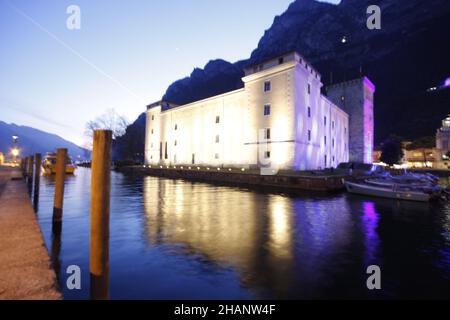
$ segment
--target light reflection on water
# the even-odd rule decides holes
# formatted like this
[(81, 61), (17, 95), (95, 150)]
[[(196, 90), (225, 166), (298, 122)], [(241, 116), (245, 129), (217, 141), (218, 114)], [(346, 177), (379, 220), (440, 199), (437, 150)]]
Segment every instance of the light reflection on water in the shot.
[[(139, 178), (112, 172), (112, 179), (110, 260), (111, 276), (111, 297), (129, 299), (238, 299), (261, 298), (379, 298), (450, 297), (450, 205), (412, 203), (364, 198), (345, 194), (327, 195), (290, 195), (150, 177)], [(69, 177), (66, 184), (63, 225), (60, 242), (52, 238), (51, 223), (54, 184), (52, 178), (44, 177), (41, 181), (38, 217), (50, 252), (61, 265), (61, 285), (68, 279), (65, 271), (68, 265), (77, 264), (82, 268), (82, 291), (62, 290), (66, 298), (89, 298), (89, 226), (90, 170), (79, 168), (76, 177)], [(366, 288), (366, 267), (372, 264), (378, 264), (382, 270), (382, 292), (369, 292)]]

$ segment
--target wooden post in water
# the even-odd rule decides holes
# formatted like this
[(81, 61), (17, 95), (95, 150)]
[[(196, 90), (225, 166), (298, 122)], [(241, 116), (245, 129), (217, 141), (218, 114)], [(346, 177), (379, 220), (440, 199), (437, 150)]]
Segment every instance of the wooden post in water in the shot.
[(33, 166), (34, 158), (33, 156), (29, 156), (28, 166), (27, 171), (27, 177), (28, 189), (30, 196), (31, 196), (33, 184)]
[(57, 149), (56, 170), (55, 185), (54, 202), (53, 219), (53, 223), (60, 223), (62, 220), (63, 201), (64, 193), (64, 188), (65, 172), (67, 153), (67, 149), (63, 148), (59, 148), (61, 149)]
[(94, 130), (92, 157), (91, 186), (91, 219), (90, 248), (90, 285), (91, 299), (98, 300), (104, 300), (109, 299), (109, 232), (110, 198), (110, 169), (112, 157), (112, 131), (108, 130)]
[(29, 156), (28, 159), (28, 161), (27, 166), (28, 164), (27, 170), (27, 174), (28, 178), (33, 178), (33, 156)]
[(41, 166), (42, 158), (40, 153), (36, 153), (35, 156), (35, 162), (34, 181), (34, 196), (33, 200), (34, 206), (35, 211), (37, 211), (38, 202), (39, 198), (40, 178), (41, 170)]

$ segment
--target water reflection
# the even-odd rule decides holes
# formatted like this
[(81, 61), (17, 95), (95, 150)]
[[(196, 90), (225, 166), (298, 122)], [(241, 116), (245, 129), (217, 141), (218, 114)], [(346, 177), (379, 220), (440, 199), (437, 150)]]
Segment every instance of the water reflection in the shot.
[[(450, 297), (450, 205), (421, 204), (339, 194), (328, 196), (289, 194), (281, 194), (150, 177), (142, 178), (113, 172), (111, 179), (111, 240), (110, 244), (111, 284), (111, 298), (116, 299), (210, 299), (282, 298), (397, 298)], [(68, 290), (62, 287), (65, 298), (89, 299), (89, 232), (90, 170), (80, 168), (75, 176), (66, 181), (62, 230), (58, 234), (52, 227), (52, 218), (54, 182), (52, 176), (41, 179), (38, 217), (55, 267), (64, 270), (71, 264), (79, 265), (82, 270), (82, 291)], [(367, 291), (366, 267), (372, 263), (382, 268), (382, 291), (377, 293)], [(63, 270), (60, 276), (60, 283), (64, 283), (67, 276)]]
[[(146, 177), (144, 181), (144, 208), (147, 221), (147, 234), (150, 244), (183, 244), (181, 254), (201, 254), (207, 263), (214, 263), (234, 268), (239, 272), (242, 285), (252, 290), (257, 297), (307, 297), (318, 296), (327, 290), (328, 280), (343, 268), (348, 267), (346, 259), (342, 259), (342, 255), (348, 252), (354, 238), (353, 229), (355, 221), (345, 197), (304, 200), (281, 195), (268, 194), (239, 190), (203, 184)], [(377, 251), (376, 225), (377, 217), (373, 204), (366, 203), (358, 210), (364, 213), (362, 221), (363, 228), (361, 237), (365, 239), (368, 250), (363, 259), (370, 261)]]

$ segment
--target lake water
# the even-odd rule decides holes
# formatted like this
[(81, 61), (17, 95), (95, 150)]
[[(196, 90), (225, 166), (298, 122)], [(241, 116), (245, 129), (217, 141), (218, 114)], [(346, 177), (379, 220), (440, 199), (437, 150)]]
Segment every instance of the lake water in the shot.
[[(355, 196), (343, 193), (329, 195), (319, 194), (280, 194), (241, 188), (151, 177), (135, 177), (113, 172), (111, 178), (110, 267), (110, 291), (112, 299), (272, 299), (325, 298), (450, 298), (450, 204), (430, 204), (403, 202)], [(42, 177), (37, 215), (44, 234), (45, 241), (59, 274), (59, 282), (66, 299), (89, 299), (89, 237), (90, 169), (79, 168), (75, 176), (67, 178), (65, 194), (62, 233), (60, 239), (52, 237), (52, 216), (54, 181), (52, 177)], [(69, 265), (79, 265), (82, 271), (82, 289), (69, 291), (65, 285), (67, 277), (66, 270)], [(382, 290), (368, 291), (366, 268), (371, 265), (380, 265)]]

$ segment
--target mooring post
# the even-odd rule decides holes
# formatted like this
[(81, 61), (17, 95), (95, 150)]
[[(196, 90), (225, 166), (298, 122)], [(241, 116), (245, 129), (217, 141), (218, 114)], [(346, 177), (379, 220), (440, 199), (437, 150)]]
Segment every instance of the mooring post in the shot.
[(28, 190), (31, 196), (32, 189), (33, 185), (33, 172), (34, 158), (33, 156), (29, 156), (28, 168), (27, 171), (28, 171), (27, 176)]
[(91, 299), (98, 300), (102, 300), (109, 299), (109, 232), (110, 198), (110, 169), (112, 157), (112, 131), (108, 130), (94, 130), (92, 157), (91, 186), (91, 221), (90, 248), (90, 285)]
[(67, 149), (63, 148), (59, 148), (61, 149), (57, 149), (56, 170), (55, 185), (54, 202), (53, 219), (53, 223), (60, 223), (62, 220), (63, 201), (64, 193), (64, 188), (65, 172), (67, 153)]
[(27, 173), (28, 177), (32, 179), (33, 175), (33, 156), (29, 156), (28, 159), (28, 164)]
[(35, 211), (37, 211), (37, 205), (39, 198), (40, 179), (42, 158), (40, 153), (36, 153), (35, 155), (34, 184), (34, 199), (33, 199)]

